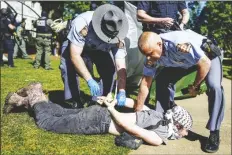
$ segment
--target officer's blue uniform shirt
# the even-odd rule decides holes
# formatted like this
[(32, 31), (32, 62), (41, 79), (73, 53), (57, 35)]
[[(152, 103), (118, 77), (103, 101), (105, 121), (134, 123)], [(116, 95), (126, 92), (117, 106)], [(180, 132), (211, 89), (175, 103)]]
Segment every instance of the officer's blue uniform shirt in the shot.
[[(86, 12), (81, 14), (76, 17), (72, 22), (71, 28), (69, 33), (67, 37), (69, 41), (78, 46), (81, 47), (87, 46), (89, 48), (95, 50), (101, 50), (106, 52), (110, 52), (108, 51), (112, 50), (112, 52), (115, 56), (116, 59), (120, 59), (125, 58), (126, 54), (127, 54), (125, 48), (119, 49), (117, 48), (116, 44), (110, 44), (106, 43), (99, 38), (98, 37), (95, 32), (92, 26), (91, 22), (94, 11), (88, 11)], [(80, 33), (80, 32), (86, 25), (88, 28), (88, 33), (86, 37), (84, 38)]]
[(169, 17), (175, 19), (173, 20), (177, 20), (178, 18), (177, 14), (178, 10), (180, 13), (182, 10), (187, 8), (186, 5), (185, 1), (139, 1), (137, 5), (137, 10), (143, 10), (149, 15), (153, 17)]
[[(154, 76), (156, 72), (156, 70), (159, 66), (170, 67), (179, 67), (187, 69), (197, 64), (200, 58), (204, 57), (205, 56), (204, 51), (200, 48), (202, 43), (202, 40), (207, 38), (194, 32), (190, 30), (186, 30), (184, 31), (175, 31), (167, 33), (160, 34), (160, 38), (161, 37), (163, 41), (164, 51), (164, 56), (161, 56), (159, 60), (155, 62), (156, 63), (152, 66), (147, 66), (145, 61), (144, 69), (143, 70), (143, 74), (147, 76)], [(181, 44), (182, 43), (189, 43), (193, 46), (192, 47), (189, 52), (190, 53), (184, 53), (178, 50), (177, 49), (177, 44)]]

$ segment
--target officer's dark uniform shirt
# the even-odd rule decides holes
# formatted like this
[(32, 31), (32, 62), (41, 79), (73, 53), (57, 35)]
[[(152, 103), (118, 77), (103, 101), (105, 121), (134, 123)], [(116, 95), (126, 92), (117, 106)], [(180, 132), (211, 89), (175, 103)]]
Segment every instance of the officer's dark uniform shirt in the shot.
[[(178, 21), (178, 16), (177, 12), (179, 11), (180, 13), (182, 10), (187, 8), (186, 5), (185, 1), (139, 1), (137, 5), (137, 10), (143, 10), (149, 15), (153, 17), (162, 18), (163, 18), (167, 17), (172, 18), (176, 21)], [(143, 29), (145, 32), (147, 25), (147, 24), (143, 24)]]
[(5, 17), (3, 17), (2, 21), (3, 19), (2, 23), (3, 21), (3, 34), (8, 37), (8, 36), (12, 36), (12, 31), (9, 29), (8, 25), (11, 24), (11, 20), (9, 18)]

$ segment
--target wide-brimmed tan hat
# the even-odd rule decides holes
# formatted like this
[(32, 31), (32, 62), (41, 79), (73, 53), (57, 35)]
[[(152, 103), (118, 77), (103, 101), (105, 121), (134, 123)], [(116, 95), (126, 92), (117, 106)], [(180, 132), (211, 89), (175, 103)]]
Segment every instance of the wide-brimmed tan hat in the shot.
[(94, 11), (94, 13), (92, 18), (92, 22), (93, 28), (98, 37), (105, 42), (108, 43), (112, 44), (120, 42), (119, 41), (119, 39), (122, 40), (126, 37), (129, 27), (128, 25), (128, 21), (126, 17), (126, 16), (122, 10), (116, 6), (109, 4), (105, 4), (100, 6)]

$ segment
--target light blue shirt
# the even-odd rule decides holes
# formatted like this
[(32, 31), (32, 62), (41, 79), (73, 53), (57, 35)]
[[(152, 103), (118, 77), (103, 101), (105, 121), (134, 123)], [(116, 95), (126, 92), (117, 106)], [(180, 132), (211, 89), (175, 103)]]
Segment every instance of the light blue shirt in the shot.
[[(203, 39), (207, 38), (203, 36), (198, 34), (193, 31), (189, 30), (184, 30), (186, 31), (176, 31), (160, 34), (160, 38), (161, 37), (163, 41), (164, 51), (164, 56), (160, 56), (162, 57), (157, 61), (155, 63), (153, 66), (150, 66), (144, 65), (143, 74), (147, 76), (154, 76), (158, 67), (160, 66), (169, 67), (178, 67), (182, 68), (187, 69), (197, 64), (201, 57), (205, 56), (205, 55), (204, 51), (200, 48), (202, 44)], [(192, 46), (189, 52), (188, 53), (184, 53), (178, 50), (177, 48), (177, 44), (181, 44), (182, 43), (190, 43)], [(146, 65), (146, 61), (145, 59), (145, 63)]]
[[(89, 48), (95, 50), (99, 50), (107, 52), (113, 51), (112, 52), (116, 59), (124, 59), (127, 54), (126, 51), (126, 47), (122, 48), (119, 49), (116, 44), (109, 44), (101, 40), (96, 34), (91, 23), (94, 11), (88, 11), (86, 12), (81, 14), (76, 17), (72, 22), (70, 31), (67, 37), (69, 41), (78, 46), (81, 47), (87, 46)], [(80, 33), (80, 32), (86, 25), (88, 29), (88, 33), (86, 37), (84, 38)]]

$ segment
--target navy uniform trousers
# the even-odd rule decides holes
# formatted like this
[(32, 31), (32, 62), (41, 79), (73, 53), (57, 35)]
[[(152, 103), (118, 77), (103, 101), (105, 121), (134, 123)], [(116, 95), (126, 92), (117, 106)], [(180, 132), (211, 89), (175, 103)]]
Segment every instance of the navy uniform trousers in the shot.
[(13, 39), (6, 39), (3, 41), (3, 45), (1, 46), (3, 46), (3, 50), (8, 52), (8, 65), (10, 66), (14, 66), (13, 55), (14, 51), (14, 47), (15, 43)]
[[(221, 58), (217, 57), (211, 60), (211, 67), (205, 79), (205, 80), (207, 87), (207, 91), (206, 93), (208, 97), (208, 107), (209, 119), (206, 128), (210, 130), (210, 131), (219, 130), (224, 117), (224, 110), (225, 106), (224, 97), (224, 93), (222, 85), (221, 85), (223, 74)], [(175, 87), (175, 83), (179, 80), (184, 76), (191, 72), (194, 68), (184, 69), (182, 68), (166, 67), (157, 75), (156, 80), (156, 101), (157, 99), (155, 111), (156, 110), (162, 112), (163, 112), (171, 108), (174, 103)]]
[[(107, 95), (110, 91), (112, 86), (113, 76), (115, 72), (115, 67), (112, 59), (109, 53), (108, 52), (98, 51), (99, 50), (94, 51), (88, 50), (85, 46), (81, 55), (84, 61), (87, 68), (93, 77), (93, 63), (95, 64), (98, 72), (103, 82), (103, 95)], [(64, 84), (64, 92), (65, 100), (72, 99), (75, 101), (80, 102), (80, 93), (79, 80), (79, 76), (72, 63), (70, 58), (70, 54), (69, 50), (68, 41), (66, 41), (62, 46), (61, 64), (60, 65), (61, 74)]]

